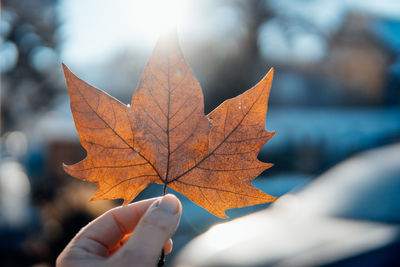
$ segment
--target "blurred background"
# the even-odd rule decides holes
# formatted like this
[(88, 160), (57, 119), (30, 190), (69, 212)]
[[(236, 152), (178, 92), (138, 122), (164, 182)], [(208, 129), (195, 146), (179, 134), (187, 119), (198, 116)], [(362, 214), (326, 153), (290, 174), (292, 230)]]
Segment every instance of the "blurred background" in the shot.
[[(173, 20), (177, 25), (182, 49), (186, 58), (203, 88), (206, 114), (227, 99), (233, 97), (252, 87), (274, 66), (275, 71), (266, 123), (266, 130), (275, 130), (276, 134), (261, 150), (259, 159), (276, 164), (252, 183), (266, 193), (277, 196), (302, 188), (328, 169), (358, 152), (400, 142), (400, 2), (396, 0), (295, 0), (251, 0), (247, 1), (207, 0), (136, 1), (76, 0), (2, 0), (1, 5), (0, 43), (1, 99), (0, 162), (0, 266), (52, 266), (58, 254), (82, 226), (111, 207), (121, 205), (121, 201), (88, 201), (96, 189), (94, 185), (71, 178), (62, 170), (62, 163), (72, 164), (84, 158), (85, 152), (80, 145), (69, 107), (69, 100), (61, 66), (62, 61), (79, 77), (128, 104), (162, 27)], [(174, 238), (174, 253), (167, 258), (167, 263), (189, 241), (213, 225), (222, 221), (180, 195), (184, 208), (181, 225)], [(262, 209), (268, 205), (229, 210), (230, 219)], [(162, 194), (162, 188), (154, 185), (142, 192), (137, 200)]]

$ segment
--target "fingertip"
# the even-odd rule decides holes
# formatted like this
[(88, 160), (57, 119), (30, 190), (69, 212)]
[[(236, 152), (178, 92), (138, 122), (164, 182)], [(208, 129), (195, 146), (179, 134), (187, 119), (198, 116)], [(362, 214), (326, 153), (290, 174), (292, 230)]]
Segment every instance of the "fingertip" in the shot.
[(158, 207), (164, 210), (173, 215), (181, 212), (182, 211), (182, 207), (180, 202), (178, 198), (174, 195), (172, 194), (168, 194), (164, 196), (163, 196), (157, 204)]

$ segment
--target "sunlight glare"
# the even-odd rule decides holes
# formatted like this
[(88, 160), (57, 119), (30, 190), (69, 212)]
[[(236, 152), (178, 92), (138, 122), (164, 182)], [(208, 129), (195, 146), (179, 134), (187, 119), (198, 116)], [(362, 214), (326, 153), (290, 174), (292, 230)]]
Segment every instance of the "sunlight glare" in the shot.
[(189, 14), (192, 9), (189, 8), (193, 1), (185, 0), (119, 0), (110, 2), (106, 0), (89, 0), (85, 1), (75, 0), (62, 0), (59, 7), (60, 13), (65, 22), (58, 32), (64, 41), (61, 58), (65, 62), (73, 63), (77, 66), (81, 66), (87, 62), (91, 62), (99, 60), (104, 60), (108, 57), (114, 57), (113, 53), (120, 51), (126, 48), (147, 51), (149, 47), (153, 47), (155, 40), (176, 25), (178, 29), (182, 30), (188, 27), (193, 21), (193, 14)]
[(185, 23), (185, 17), (186, 5), (187, 1), (179, 0), (149, 0), (145, 1), (132, 1), (130, 9), (125, 11), (126, 12), (134, 13), (130, 16), (131, 22), (126, 21), (133, 26), (141, 32), (145, 34), (156, 35), (162, 34), (170, 30), (177, 25), (181, 25)]

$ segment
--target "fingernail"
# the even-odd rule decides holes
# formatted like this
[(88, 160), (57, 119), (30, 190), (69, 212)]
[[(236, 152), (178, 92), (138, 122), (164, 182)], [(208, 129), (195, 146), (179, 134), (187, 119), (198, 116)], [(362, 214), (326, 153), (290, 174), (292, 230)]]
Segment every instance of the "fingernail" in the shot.
[(150, 208), (154, 207), (158, 207), (161, 201), (161, 198), (155, 201), (151, 204)]
[(162, 209), (166, 211), (171, 214), (176, 214), (179, 210), (179, 206), (178, 201), (176, 197), (170, 194), (168, 194), (164, 196), (158, 204), (157, 206)]

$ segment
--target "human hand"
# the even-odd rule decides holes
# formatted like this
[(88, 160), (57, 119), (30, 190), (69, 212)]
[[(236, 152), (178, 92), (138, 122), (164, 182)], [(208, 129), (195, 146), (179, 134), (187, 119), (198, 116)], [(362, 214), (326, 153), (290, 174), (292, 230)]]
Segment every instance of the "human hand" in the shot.
[[(168, 194), (163, 197), (155, 198), (141, 201), (125, 206), (114, 208), (105, 213), (90, 223), (79, 232), (70, 242), (59, 256), (56, 264), (58, 267), (79, 266), (111, 266), (115, 267), (124, 266), (156, 266), (163, 246), (166, 254), (170, 253), (172, 249), (172, 241), (170, 238), (174, 233), (179, 223), (182, 211), (181, 203), (174, 195)], [(122, 247), (113, 252), (123, 240), (123, 238), (132, 233)]]

